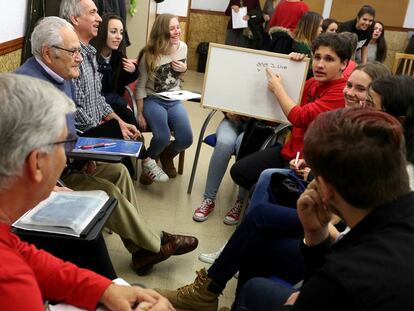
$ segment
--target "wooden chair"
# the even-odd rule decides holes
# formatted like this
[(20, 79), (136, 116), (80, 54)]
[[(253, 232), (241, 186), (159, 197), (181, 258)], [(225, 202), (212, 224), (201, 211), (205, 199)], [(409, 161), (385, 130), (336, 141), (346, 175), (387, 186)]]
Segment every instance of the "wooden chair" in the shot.
[[(125, 98), (128, 103), (128, 105), (132, 110), (134, 113), (135, 118), (137, 118), (137, 104), (134, 95), (133, 91), (135, 88), (137, 81), (134, 82), (125, 87), (125, 93), (123, 97)], [(177, 173), (181, 175), (183, 174), (184, 163), (185, 155), (185, 150), (184, 150), (179, 153), (179, 156), (177, 172)]]
[(414, 76), (414, 54), (396, 53), (395, 52), (395, 56), (394, 61), (392, 67), (392, 72), (394, 75), (397, 74), (405, 75)]

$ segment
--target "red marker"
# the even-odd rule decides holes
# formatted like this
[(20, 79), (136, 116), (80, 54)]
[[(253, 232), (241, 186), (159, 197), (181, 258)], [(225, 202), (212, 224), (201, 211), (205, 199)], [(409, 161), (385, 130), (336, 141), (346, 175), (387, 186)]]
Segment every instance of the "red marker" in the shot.
[(89, 149), (105, 147), (116, 145), (116, 143), (97, 143), (99, 144), (89, 145), (84, 145), (79, 148), (83, 149)]

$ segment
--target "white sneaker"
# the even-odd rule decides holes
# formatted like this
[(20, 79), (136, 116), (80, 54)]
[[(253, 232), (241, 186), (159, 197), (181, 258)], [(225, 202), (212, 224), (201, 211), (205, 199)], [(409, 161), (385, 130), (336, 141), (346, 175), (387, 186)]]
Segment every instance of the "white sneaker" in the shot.
[(152, 180), (156, 182), (166, 182), (170, 179), (169, 178), (165, 173), (157, 164), (155, 160), (151, 159), (150, 160), (144, 163), (143, 164), (143, 172)]
[(206, 263), (213, 264), (215, 261), (219, 256), (224, 248), (226, 244), (224, 244), (218, 251), (211, 253), (201, 253), (199, 256), (199, 260)]

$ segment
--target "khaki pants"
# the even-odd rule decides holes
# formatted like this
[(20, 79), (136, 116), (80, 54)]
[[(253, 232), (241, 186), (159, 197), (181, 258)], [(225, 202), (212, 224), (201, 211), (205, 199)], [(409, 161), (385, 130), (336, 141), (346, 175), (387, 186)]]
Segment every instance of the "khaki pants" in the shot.
[(91, 176), (84, 173), (76, 172), (68, 174), (62, 178), (66, 185), (70, 188), (77, 191), (86, 190), (103, 190), (110, 196), (114, 197), (118, 201), (118, 205), (114, 210), (106, 225), (110, 229), (120, 235), (125, 246), (131, 254), (142, 248), (158, 253), (160, 249), (161, 239), (161, 231), (154, 231), (144, 218), (138, 204), (135, 189), (133, 183), (126, 167), (122, 164), (98, 163), (96, 171)]

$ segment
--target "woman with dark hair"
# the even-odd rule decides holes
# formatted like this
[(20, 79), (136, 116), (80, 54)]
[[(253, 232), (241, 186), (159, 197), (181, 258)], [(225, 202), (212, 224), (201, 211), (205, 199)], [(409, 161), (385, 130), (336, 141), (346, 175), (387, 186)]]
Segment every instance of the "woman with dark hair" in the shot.
[[(125, 86), (137, 79), (138, 75), (137, 63), (135, 59), (130, 59), (126, 58), (126, 50), (124, 38), (124, 21), (117, 15), (110, 13), (102, 16), (102, 21), (99, 26), (98, 35), (94, 42), (97, 52), (98, 71), (102, 74), (102, 94), (113, 109), (124, 121), (139, 127), (132, 110), (128, 108), (126, 100), (122, 97), (125, 91)], [(168, 180), (168, 176), (163, 171), (156, 163), (156, 161), (150, 158), (144, 145), (139, 156), (142, 161), (142, 173), (140, 177), (140, 183), (148, 185), (154, 182), (164, 182)]]
[(375, 9), (369, 5), (364, 5), (359, 11), (356, 18), (352, 20), (342, 23), (339, 27), (338, 32), (346, 31), (356, 33), (358, 36), (358, 42), (356, 51), (361, 50), (361, 63), (364, 64), (367, 62), (368, 54), (368, 44), (372, 37), (373, 28), (372, 26), (375, 16)]
[(338, 28), (338, 23), (335, 19), (327, 18), (323, 20), (322, 25), (322, 33), (329, 32), (337, 32)]
[(412, 77), (403, 75), (398, 75), (394, 76), (389, 76), (378, 79), (373, 82), (369, 90), (369, 97), (375, 106), (399, 119), (403, 126), (406, 145), (406, 151), (408, 164), (407, 169), (410, 179), (410, 188), (414, 190), (414, 105), (414, 80)]
[(370, 41), (368, 45), (368, 62), (373, 62), (375, 61), (383, 63), (384, 62), (387, 55), (387, 46), (386, 41), (384, 36), (385, 32), (384, 25), (382, 22), (378, 21), (375, 22), (374, 30), (372, 35), (372, 39)]
[(124, 121), (137, 126), (137, 122), (131, 110), (127, 108), (127, 101), (122, 97), (125, 91), (125, 86), (134, 81), (138, 78), (138, 73), (136, 60), (126, 58), (126, 49), (124, 37), (124, 21), (117, 15), (110, 13), (102, 16), (102, 21), (99, 26), (98, 35), (94, 41), (93, 44), (97, 51), (96, 55), (98, 63), (98, 70), (102, 75), (102, 94), (114, 110)]

